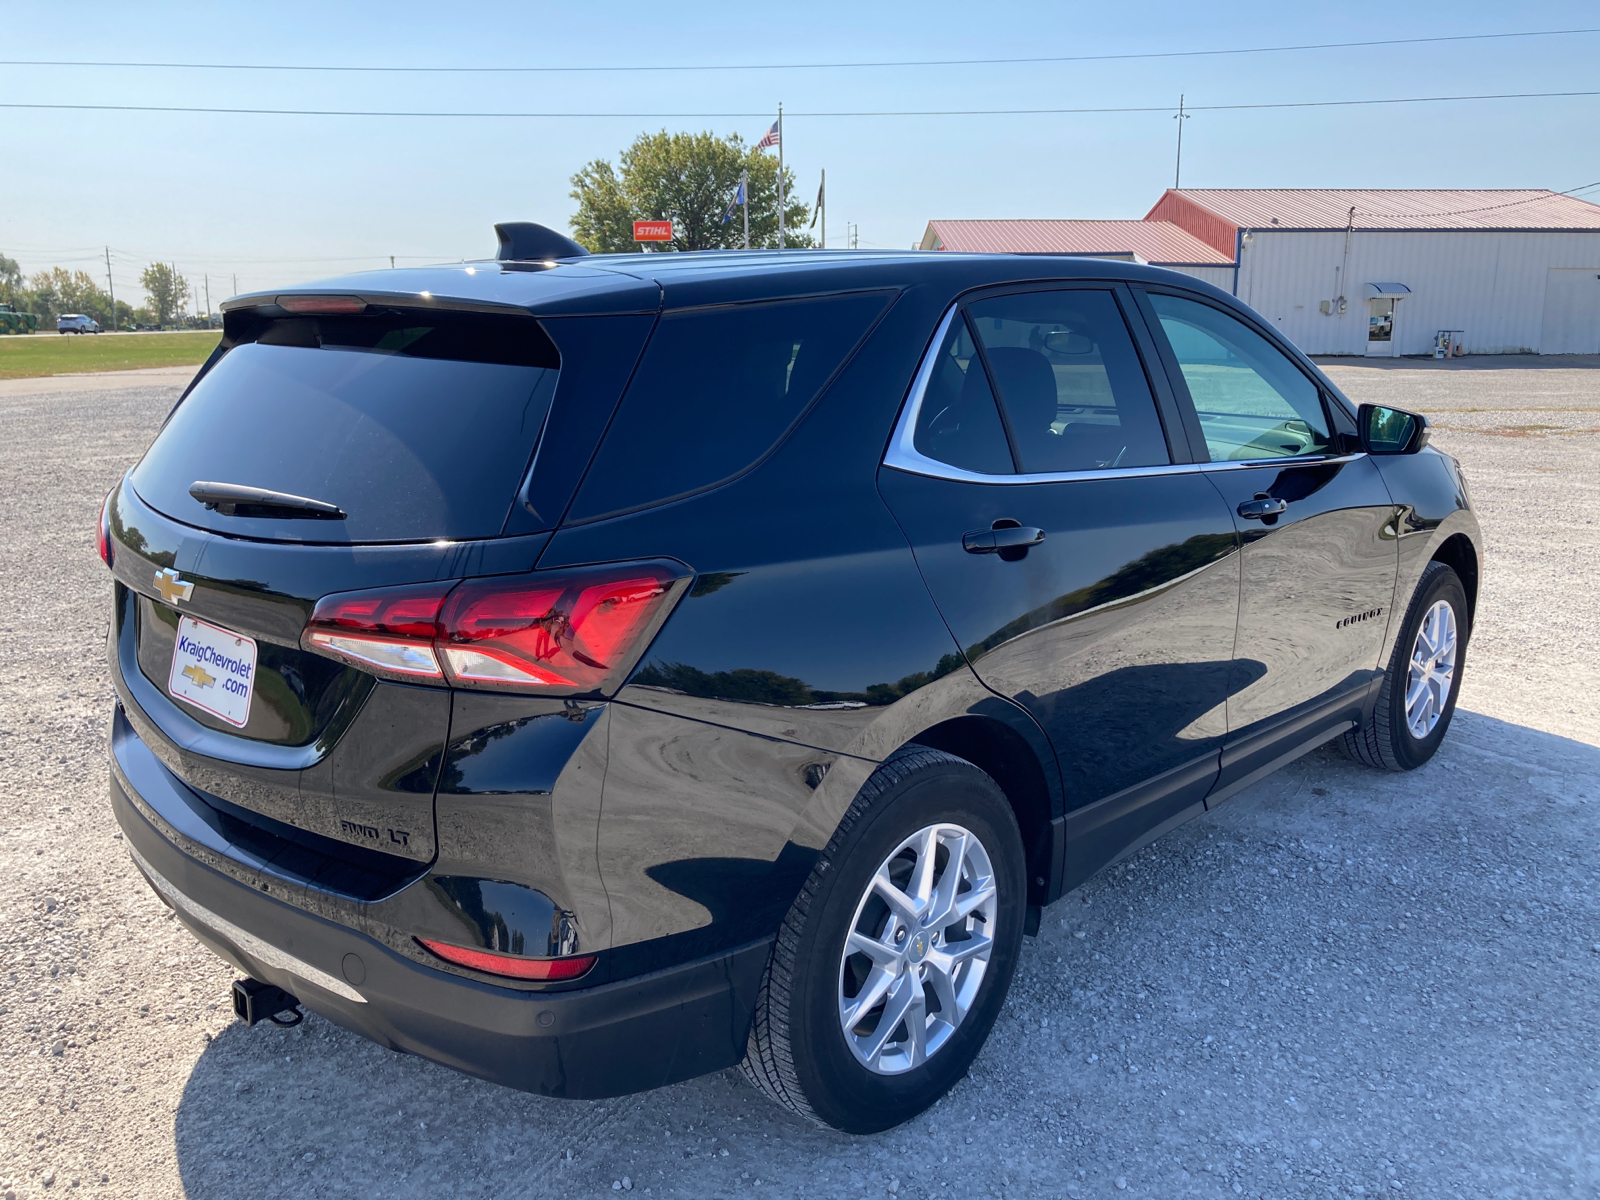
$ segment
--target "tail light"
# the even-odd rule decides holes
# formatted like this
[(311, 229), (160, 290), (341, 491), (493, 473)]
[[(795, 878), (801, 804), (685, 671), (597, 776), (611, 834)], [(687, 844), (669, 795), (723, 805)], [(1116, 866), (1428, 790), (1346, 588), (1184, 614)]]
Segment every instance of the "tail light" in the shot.
[(434, 681), (464, 688), (562, 695), (613, 691), (626, 677), (686, 586), (689, 574), (676, 564), (655, 561), (336, 594), (320, 600), (300, 640), (305, 649), (343, 660), (381, 675), (415, 681)]
[(276, 303), (286, 311), (299, 314), (358, 314), (364, 312), (367, 306), (365, 301), (356, 296), (326, 295), (281, 295), (276, 297)]
[(104, 564), (109, 567), (113, 565), (113, 544), (111, 539), (110, 516), (110, 502), (115, 489), (105, 497), (100, 511), (97, 535), (98, 552)]
[(597, 956), (589, 955), (560, 958), (530, 958), (459, 946), (417, 937), (418, 942), (431, 952), (450, 963), (489, 973), (519, 979), (556, 982), (575, 979), (588, 972), (597, 960)]
[(301, 639), (302, 647), (387, 675), (413, 679), (443, 681), (444, 676), (433, 648), (439, 610), (454, 581), (435, 584), (330, 595), (319, 601)]

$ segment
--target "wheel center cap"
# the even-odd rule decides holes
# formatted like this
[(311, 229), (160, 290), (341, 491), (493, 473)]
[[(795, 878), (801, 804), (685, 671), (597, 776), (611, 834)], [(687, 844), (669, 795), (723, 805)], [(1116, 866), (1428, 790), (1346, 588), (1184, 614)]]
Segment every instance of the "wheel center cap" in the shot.
[(907, 961), (913, 964), (920, 963), (926, 955), (931, 945), (931, 935), (926, 931), (918, 930), (911, 934), (907, 943), (906, 954)]

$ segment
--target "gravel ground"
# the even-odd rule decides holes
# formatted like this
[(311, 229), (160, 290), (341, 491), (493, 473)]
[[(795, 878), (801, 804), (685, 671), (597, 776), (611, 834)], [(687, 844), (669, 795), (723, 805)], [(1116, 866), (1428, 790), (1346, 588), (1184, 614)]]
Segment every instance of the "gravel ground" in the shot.
[(297, 1030), (240, 1027), (228, 1013), (229, 970), (194, 943), (136, 876), (105, 808), (104, 746), (111, 694), (102, 663), (107, 584), (91, 545), (98, 500), (143, 446), (180, 387), (175, 377), (0, 383), (0, 558), (12, 595), (0, 632), (0, 1196), (232, 1197), (713, 1195), (958, 1197), (987, 1196), (1593, 1196), (1600, 1187), (1599, 922), (1594, 885), (1600, 862), (1600, 619), (1592, 599), (1600, 496), (1600, 369), (1468, 359), (1467, 363), (1329, 367), (1351, 396), (1421, 407), (1437, 416), (1438, 443), (1466, 461), (1490, 544), (1487, 580), (1458, 719), (1439, 757), (1411, 776), (1380, 775), (1319, 751), (1098, 877), (1047, 911), (1041, 937), (1027, 943), (1008, 1009), (970, 1076), (924, 1118), (890, 1134), (852, 1139), (796, 1125), (728, 1073), (604, 1104), (560, 1102), (507, 1091), (386, 1051), (311, 1017)]

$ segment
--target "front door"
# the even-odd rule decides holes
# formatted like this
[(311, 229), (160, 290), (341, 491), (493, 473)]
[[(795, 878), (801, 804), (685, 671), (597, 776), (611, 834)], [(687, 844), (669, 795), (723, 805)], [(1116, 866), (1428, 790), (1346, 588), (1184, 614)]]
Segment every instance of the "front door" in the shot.
[(1383, 635), (1392, 615), (1397, 567), (1396, 510), (1373, 462), (1364, 454), (1340, 454), (1328, 400), (1314, 379), (1265, 336), (1235, 316), (1197, 299), (1153, 292), (1148, 295), (1196, 415), (1211, 463), (1206, 472), (1234, 516), (1242, 542), (1242, 584), (1235, 670), (1228, 701), (1228, 733), (1219, 790), (1237, 787), (1273, 768), (1283, 759), (1359, 717), (1370, 686), (1378, 676)]
[(1237, 537), (1226, 505), (1189, 456), (1179, 430), (1173, 455), (1147, 373), (1112, 287), (1028, 291), (981, 299), (952, 314), (936, 355), (924, 368), (880, 477), (880, 491), (908, 535), (931, 593), (977, 674), (988, 687), (1026, 706), (1057, 749), (1069, 805), (1067, 886), (1152, 829), (1196, 806), (1216, 778), (1225, 726), (1239, 587)]
[(1392, 357), (1397, 355), (1397, 343), (1394, 336), (1395, 319), (1397, 314), (1397, 299), (1391, 296), (1376, 296), (1368, 299), (1368, 329), (1365, 356)]

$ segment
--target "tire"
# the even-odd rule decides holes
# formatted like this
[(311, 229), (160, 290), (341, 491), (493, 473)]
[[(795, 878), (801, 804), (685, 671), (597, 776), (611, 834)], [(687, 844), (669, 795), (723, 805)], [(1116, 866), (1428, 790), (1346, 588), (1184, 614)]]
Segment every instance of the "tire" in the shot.
[[(1364, 725), (1343, 735), (1343, 748), (1349, 756), (1372, 767), (1394, 771), (1414, 770), (1430, 760), (1443, 740), (1451, 722), (1459, 693), (1471, 623), (1465, 590), (1457, 573), (1448, 565), (1435, 561), (1426, 566), (1409, 605), (1372, 716)], [(1447, 686), (1441, 689), (1438, 669), (1429, 673), (1431, 695), (1421, 698), (1417, 711), (1408, 711), (1407, 698), (1414, 684), (1413, 652), (1421, 652), (1423, 662), (1433, 661), (1419, 637), (1424, 623), (1441, 604), (1448, 607), (1454, 633)]]
[[(1020, 830), (1006, 796), (989, 776), (962, 758), (912, 745), (883, 763), (857, 794), (784, 920), (760, 989), (743, 1067), (747, 1079), (772, 1099), (812, 1123), (856, 1134), (875, 1133), (899, 1124), (927, 1109), (966, 1074), (999, 1014), (1016, 966), (1026, 914), (1026, 867)], [(874, 881), (881, 865), (916, 895), (913, 858), (939, 862), (926, 909), (947, 905), (953, 893), (976, 912), (949, 925), (906, 919), (902, 927)], [(913, 1044), (913, 1023), (904, 1018), (879, 1039), (889, 1005), (909, 995), (922, 995), (924, 1040)], [(887, 978), (889, 991), (846, 1032), (841, 1008)], [(963, 953), (949, 948), (980, 940), (992, 928), (981, 973), (979, 952), (947, 974), (941, 967)], [(852, 930), (871, 941), (872, 955), (843, 953)], [(910, 839), (939, 848), (930, 856), (899, 849)], [(887, 1039), (873, 1066), (863, 1056), (869, 1043)], [(957, 871), (949, 870), (960, 846), (967, 847)], [(908, 955), (885, 965), (882, 957)]]

